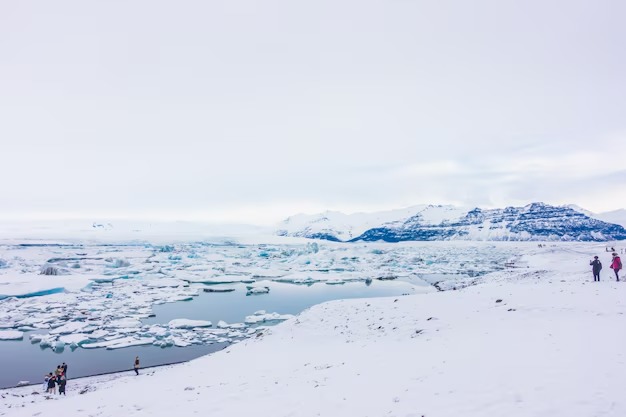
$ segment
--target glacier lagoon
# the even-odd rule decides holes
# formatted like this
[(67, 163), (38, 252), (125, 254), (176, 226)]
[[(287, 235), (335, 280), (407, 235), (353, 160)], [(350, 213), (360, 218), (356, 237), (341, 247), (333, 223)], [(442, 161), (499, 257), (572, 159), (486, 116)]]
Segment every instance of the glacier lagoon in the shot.
[[(14, 245), (0, 246), (0, 256), (5, 266), (0, 272), (0, 331), (23, 332), (23, 341), (0, 341), (0, 356), (13, 359), (0, 378), (0, 386), (12, 386), (22, 379), (35, 382), (61, 362), (70, 364), (69, 377), (75, 377), (129, 369), (135, 354), (141, 356), (143, 367), (192, 359), (256, 334), (265, 325), (274, 324), (312, 305), (329, 300), (363, 297), (392, 296), (448, 289), (466, 285), (481, 275), (502, 268), (515, 257), (516, 249), (510, 245), (433, 243), (389, 244), (380, 243), (350, 244), (217, 244), (195, 242), (171, 245), (132, 244), (118, 245), (85, 244), (32, 246)], [(53, 275), (41, 275), (42, 269)], [(25, 297), (34, 294), (49, 295)]]
[[(395, 296), (415, 293), (415, 287), (410, 283), (398, 281), (374, 281), (370, 282), (350, 282), (340, 285), (327, 285), (323, 283), (308, 285), (297, 285), (275, 282), (264, 282), (271, 288), (268, 294), (246, 296), (246, 284), (227, 285), (221, 284), (210, 287), (215, 290), (232, 289), (236, 291), (203, 293), (191, 300), (158, 305), (153, 308), (154, 316), (141, 321), (146, 325), (158, 324), (182, 317), (193, 320), (210, 320), (214, 325), (221, 320), (236, 323), (243, 323), (246, 318), (261, 310), (286, 314), (296, 314), (313, 305), (330, 300), (366, 297)], [(111, 372), (130, 370), (134, 356), (140, 355), (143, 366), (155, 366), (189, 360), (225, 348), (232, 340), (180, 347), (175, 346), (164, 348), (152, 345), (136, 346), (114, 349), (98, 349), (68, 348), (54, 351), (49, 348), (41, 349), (38, 343), (31, 343), (28, 336), (32, 332), (25, 332), (23, 340), (0, 342), (0, 357), (12, 359), (3, 365), (3, 371), (0, 375), (0, 388), (14, 386), (20, 381), (37, 382), (43, 378), (44, 373), (53, 371), (59, 363), (65, 362), (69, 364), (68, 377), (73, 378)], [(279, 321), (273, 321), (262, 324), (273, 324)]]

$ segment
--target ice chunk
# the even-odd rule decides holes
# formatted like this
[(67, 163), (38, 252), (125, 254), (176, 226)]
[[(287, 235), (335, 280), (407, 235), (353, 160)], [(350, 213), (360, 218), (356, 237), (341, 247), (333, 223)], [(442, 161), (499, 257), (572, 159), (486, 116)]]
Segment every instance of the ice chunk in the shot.
[(82, 331), (86, 327), (88, 326), (88, 323), (82, 322), (69, 322), (65, 324), (50, 331), (50, 334), (60, 334), (64, 335)]
[(245, 323), (249, 324), (253, 324), (260, 323), (268, 321), (280, 321), (289, 319), (295, 316), (289, 314), (285, 314), (281, 315), (277, 313), (273, 313), (265, 314), (260, 315), (255, 313), (255, 315), (245, 317)]
[(178, 337), (173, 337), (172, 339), (175, 346), (180, 347), (184, 347), (188, 346), (192, 344), (191, 342), (185, 339)]
[(153, 343), (154, 346), (159, 346), (157, 347), (165, 348), (170, 347), (174, 345), (174, 341), (170, 339), (163, 339), (161, 340), (155, 340)]
[(83, 348), (88, 349), (99, 348), (116, 349), (133, 346), (154, 344), (154, 338), (137, 338), (130, 336), (126, 337), (119, 337), (114, 339), (101, 342), (91, 343), (82, 345)]
[[(50, 347), (54, 347), (53, 346), (56, 342), (56, 337), (48, 335), (42, 335), (42, 336), (39, 341), (39, 346), (43, 349)], [(33, 340), (30, 341), (33, 342)]]
[(261, 287), (257, 287), (247, 286), (247, 291), (246, 295), (250, 295), (263, 294), (269, 293), (270, 289), (270, 288), (265, 286)]
[(58, 267), (58, 266), (50, 264), (47, 264), (42, 267), (40, 271), (40, 275), (56, 276), (57, 275), (66, 275), (70, 273), (65, 269), (61, 268)]
[(246, 324), (242, 323), (238, 323), (228, 324), (227, 322), (220, 320), (217, 325), (218, 328), (225, 329), (242, 329), (247, 327)]
[(105, 337), (109, 335), (109, 332), (105, 330), (96, 330), (89, 334), (89, 336), (93, 339), (99, 339)]
[(138, 319), (132, 318), (122, 318), (124, 319), (119, 319), (111, 321), (106, 327), (113, 328), (137, 328), (141, 327), (141, 323)]
[(71, 345), (73, 344), (80, 345), (88, 341), (92, 340), (92, 339), (89, 334), (76, 333), (78, 334), (64, 335), (60, 337), (59, 336), (59, 341), (67, 345)]
[(108, 262), (107, 266), (113, 268), (121, 268), (130, 266), (130, 262), (124, 259), (115, 258), (117, 259), (106, 258), (106, 262)]
[(23, 338), (23, 332), (16, 330), (0, 330), (0, 340), (22, 340)]
[(153, 343), (155, 339), (153, 338), (138, 338), (140, 339), (131, 340), (127, 340), (121, 341), (118, 343), (110, 345), (106, 347), (108, 350), (117, 349), (134, 346), (149, 345), (153, 344)]
[(172, 278), (160, 278), (156, 279), (144, 280), (144, 285), (150, 288), (168, 288), (183, 287), (189, 284), (185, 281), (181, 280)]
[(200, 320), (178, 319), (174, 319), (169, 322), (169, 328), (188, 329), (198, 327), (209, 327), (213, 325), (210, 321)]
[(39, 343), (45, 335), (37, 334), (31, 334), (29, 337), (31, 343)]
[(167, 328), (157, 325), (153, 325), (148, 329), (148, 333), (153, 335), (157, 337), (164, 337), (169, 336), (170, 332)]

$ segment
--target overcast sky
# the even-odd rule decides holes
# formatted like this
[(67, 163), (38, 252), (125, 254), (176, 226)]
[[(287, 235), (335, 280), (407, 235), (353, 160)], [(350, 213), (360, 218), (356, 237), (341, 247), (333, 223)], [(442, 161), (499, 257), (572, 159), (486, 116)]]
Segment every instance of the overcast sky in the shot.
[(128, 1), (5, 1), (0, 3), (0, 217), (127, 217), (268, 223), (299, 212), (311, 213), (330, 209), (348, 212), (398, 208), (425, 203), (496, 207), (542, 201), (554, 204), (574, 203), (598, 212), (626, 207), (626, 2), (620, 0), (430, 1), (391, 0), (241, 1)]

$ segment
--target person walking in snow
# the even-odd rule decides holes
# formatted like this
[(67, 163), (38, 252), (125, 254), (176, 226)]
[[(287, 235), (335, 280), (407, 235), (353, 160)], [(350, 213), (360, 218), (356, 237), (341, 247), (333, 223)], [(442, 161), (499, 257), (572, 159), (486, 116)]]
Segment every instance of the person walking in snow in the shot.
[(589, 262), (592, 267), (592, 271), (594, 276), (594, 282), (598, 281), (599, 283), (600, 279), (600, 270), (602, 269), (602, 265), (598, 258), (598, 256), (594, 256), (594, 260)]
[(613, 257), (612, 262), (610, 268), (614, 270), (616, 277), (616, 279), (619, 283), (619, 272), (622, 268), (622, 264), (620, 258), (616, 252), (613, 252)]
[(62, 368), (63, 376), (65, 376), (66, 379), (67, 377), (67, 371), (68, 365), (64, 362), (63, 361), (61, 368)]
[(134, 362), (134, 370), (137, 376), (138, 375), (139, 375), (138, 371), (140, 364), (139, 358), (137, 355)]

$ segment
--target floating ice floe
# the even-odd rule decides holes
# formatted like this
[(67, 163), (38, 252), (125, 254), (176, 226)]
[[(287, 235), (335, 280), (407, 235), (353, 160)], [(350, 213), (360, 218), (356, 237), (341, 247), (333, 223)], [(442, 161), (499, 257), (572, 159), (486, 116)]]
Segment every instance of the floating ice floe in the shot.
[(60, 266), (49, 264), (43, 265), (40, 271), (40, 275), (56, 276), (57, 275), (68, 275), (69, 273), (70, 272), (66, 269), (58, 267)]
[(185, 339), (178, 337), (173, 337), (172, 339), (174, 346), (179, 347), (183, 347), (190, 346), (192, 343), (189, 341)]
[(116, 349), (128, 347), (132, 346), (147, 345), (153, 344), (155, 338), (137, 338), (130, 336), (126, 337), (119, 337), (114, 339), (101, 342), (92, 343), (84, 344), (80, 347), (87, 349), (100, 348), (112, 349)]
[(260, 287), (247, 286), (247, 295), (265, 294), (270, 292), (270, 288), (266, 286)]
[(276, 279), (277, 282), (290, 283), (294, 284), (307, 285), (311, 285), (315, 283), (320, 282), (319, 280), (316, 280), (310, 277), (302, 278), (297, 278), (293, 277), (291, 278), (280, 278)]
[(50, 331), (50, 334), (59, 334), (63, 335), (75, 333), (81, 331), (89, 325), (85, 322), (69, 322), (65, 324)]
[(170, 335), (170, 331), (168, 328), (158, 325), (153, 325), (148, 329), (148, 333), (153, 335), (156, 337), (165, 337)]
[(287, 320), (294, 317), (293, 315), (289, 314), (284, 314), (282, 315), (277, 313), (261, 314), (257, 315), (255, 312), (255, 315), (245, 317), (245, 323), (249, 324), (253, 324), (266, 322)]
[(124, 259), (114, 258), (116, 259), (108, 258), (104, 260), (107, 262), (107, 266), (111, 268), (122, 268), (130, 266), (130, 262)]
[(142, 326), (141, 322), (137, 319), (133, 318), (124, 318), (120, 319), (114, 320), (108, 323), (105, 327), (110, 328), (138, 328)]
[(224, 321), (220, 320), (217, 324), (217, 327), (223, 329), (229, 328), (230, 329), (242, 329), (247, 327), (245, 323), (236, 323), (230, 324)]
[(346, 281), (339, 279), (334, 279), (324, 282), (328, 285), (342, 285), (346, 283)]
[(166, 288), (183, 287), (189, 285), (186, 281), (178, 279), (170, 278), (161, 278), (157, 279), (144, 280), (143, 282), (146, 287), (153, 288)]
[(0, 330), (0, 340), (22, 340), (23, 338), (24, 333), (22, 331), (14, 330)]
[(59, 341), (67, 345), (70, 345), (74, 344), (76, 345), (80, 345), (91, 340), (93, 340), (91, 336), (87, 334), (79, 333), (75, 333), (77, 334), (64, 335), (59, 337)]
[(170, 328), (183, 329), (189, 329), (199, 327), (211, 327), (212, 325), (211, 321), (201, 320), (177, 319), (173, 319), (168, 324)]

